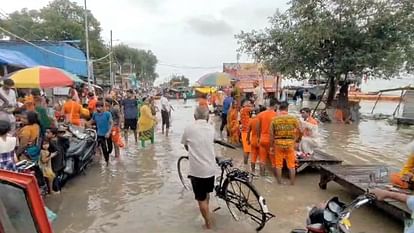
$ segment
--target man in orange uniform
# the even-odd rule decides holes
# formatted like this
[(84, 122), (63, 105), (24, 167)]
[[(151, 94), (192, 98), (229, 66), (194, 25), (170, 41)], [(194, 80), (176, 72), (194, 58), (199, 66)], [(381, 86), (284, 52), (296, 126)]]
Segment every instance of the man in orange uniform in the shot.
[(277, 117), (272, 120), (270, 133), (271, 135), (271, 148), (274, 148), (275, 153), (273, 166), (276, 177), (279, 184), (281, 184), (283, 163), (285, 159), (289, 170), (290, 183), (294, 186), (295, 179), (296, 155), (295, 148), (295, 144), (300, 132), (300, 124), (298, 118), (292, 115), (288, 114), (288, 102), (282, 102), (279, 107), (279, 112)]
[(240, 111), (241, 131), (242, 139), (242, 143), (244, 154), (244, 164), (247, 164), (248, 162), (249, 153), (251, 152), (250, 143), (247, 142), (249, 126), (250, 115), (252, 110), (252, 106), (250, 102), (250, 100), (245, 100), (242, 108)]
[[(259, 157), (259, 149), (258, 136), (259, 134), (257, 126), (258, 122), (258, 118), (254, 112), (253, 112), (252, 116), (249, 120), (247, 137), (247, 141), (250, 146), (251, 152), (250, 151), (251, 159), (251, 170), (254, 174), (255, 172), (255, 167), (257, 160), (258, 155)], [(257, 111), (259, 111), (257, 114), (266, 110), (266, 108), (262, 107)]]
[(89, 92), (88, 95), (88, 109), (91, 115), (95, 112), (96, 112), (96, 109), (97, 99), (94, 94), (93, 92)]
[(257, 117), (258, 118), (257, 131), (258, 135), (257, 136), (259, 143), (260, 169), (260, 173), (263, 177), (264, 176), (265, 166), (265, 164), (268, 157), (273, 164), (273, 158), (269, 155), (270, 149), (270, 127), (272, 120), (277, 114), (275, 110), (276, 105), (277, 101), (274, 99), (270, 99), (270, 103), (266, 111), (261, 112)]
[(80, 118), (82, 107), (79, 103), (78, 103), (69, 95), (67, 99), (67, 100), (63, 106), (62, 111), (62, 115), (64, 115), (66, 120), (66, 122), (68, 122), (74, 125), (80, 126), (81, 124)]

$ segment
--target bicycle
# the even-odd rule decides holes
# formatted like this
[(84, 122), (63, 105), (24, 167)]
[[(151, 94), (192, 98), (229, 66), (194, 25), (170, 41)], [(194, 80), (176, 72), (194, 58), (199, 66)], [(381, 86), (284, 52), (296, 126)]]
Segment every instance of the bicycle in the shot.
[[(252, 183), (252, 174), (233, 167), (232, 159), (228, 159), (216, 158), (216, 162), (221, 169), (221, 175), (216, 178), (216, 184), (214, 189), (217, 197), (225, 201), (231, 215), (236, 221), (240, 221), (243, 216), (247, 216), (257, 225), (256, 230), (257, 232), (263, 229), (265, 225), (271, 218), (276, 217), (271, 213), (269, 211), (265, 199), (261, 196)], [(189, 180), (189, 176), (183, 172), (185, 164), (189, 163), (189, 156), (181, 156), (178, 160), (177, 164), (178, 174), (181, 181), (185, 189), (190, 190), (191, 185)], [(219, 140), (215, 140), (213, 142), (229, 148), (236, 149), (234, 146)], [(217, 207), (214, 212), (221, 208)]]

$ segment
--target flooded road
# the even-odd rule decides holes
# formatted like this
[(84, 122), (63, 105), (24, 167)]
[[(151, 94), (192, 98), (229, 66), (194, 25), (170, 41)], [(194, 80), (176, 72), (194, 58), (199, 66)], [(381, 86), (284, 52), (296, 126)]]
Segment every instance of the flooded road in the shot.
[[(178, 158), (186, 153), (180, 141), (184, 127), (193, 120), (193, 108), (196, 103), (190, 101), (185, 105), (180, 102), (171, 101), (175, 109), (172, 118), (172, 132), (168, 138), (161, 134), (158, 126), (154, 145), (147, 145), (146, 149), (132, 143), (124, 150), (120, 159), (112, 159), (110, 166), (106, 167), (98, 160), (82, 175), (69, 182), (60, 195), (47, 197), (46, 202), (49, 208), (58, 213), (58, 218), (54, 223), (54, 230), (59, 233), (120, 232), (159, 232), (186, 233), (207, 232), (201, 229), (202, 220), (192, 193), (183, 189), (178, 178), (176, 164)], [(352, 125), (325, 124), (321, 126), (323, 150), (337, 156), (350, 164), (374, 164), (383, 163), (400, 166), (405, 158), (404, 147), (412, 137), (412, 130), (396, 128), (381, 121), (366, 120)], [(308, 210), (314, 205), (337, 195), (347, 201), (351, 200), (346, 191), (332, 182), (325, 191), (319, 189), (318, 184), (319, 176), (315, 173), (299, 174), (296, 186), (278, 186), (272, 176), (255, 179), (254, 184), (267, 201), (270, 211), (276, 215), (266, 226), (262, 232), (268, 233), (287, 232), (294, 228), (299, 228), (304, 225)], [(363, 208), (354, 212), (352, 218), (352, 232), (379, 233), (402, 233), (402, 225), (373, 208)], [(213, 232), (229, 233), (234, 232), (254, 232), (253, 228), (245, 223), (234, 222), (224, 204), (212, 197), (212, 209), (220, 205), (222, 209), (214, 213), (215, 225)], [(216, 147), (217, 153), (233, 158), (235, 165), (243, 168), (241, 152)], [(363, 106), (363, 112), (367, 109)]]

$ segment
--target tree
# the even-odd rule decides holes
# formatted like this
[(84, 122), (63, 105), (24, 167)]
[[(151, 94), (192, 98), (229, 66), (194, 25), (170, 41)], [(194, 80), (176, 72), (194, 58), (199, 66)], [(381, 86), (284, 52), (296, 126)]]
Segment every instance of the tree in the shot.
[(183, 87), (188, 87), (189, 85), (189, 79), (182, 75), (173, 74), (169, 82), (169, 85), (172, 87), (182, 86)]
[(156, 69), (156, 65), (158, 61), (155, 55), (149, 50), (143, 50), (130, 47), (124, 44), (121, 44), (114, 47), (113, 49), (115, 60), (121, 64), (119, 65), (128, 64), (133, 64), (135, 68), (134, 72), (138, 74), (137, 75), (140, 81), (153, 83), (153, 82), (158, 76), (155, 70)]
[[(22, 37), (27, 40), (49, 40), (54, 41), (75, 40), (80, 40), (79, 47), (86, 52), (85, 32), (84, 27), (84, 8), (76, 3), (68, 0), (54, 0), (40, 10), (32, 10), (24, 9), (11, 13), (8, 18), (2, 21), (1, 25), (13, 33)], [(96, 59), (105, 56), (110, 50), (105, 46), (101, 37), (101, 29), (99, 21), (93, 15), (89, 10), (88, 12), (88, 22), (90, 54), (91, 59)], [(102, 65), (102, 63), (96, 63), (94, 66), (95, 75), (109, 77), (109, 69), (108, 65)]]
[(273, 73), (280, 73), (288, 78), (304, 79), (312, 77), (322, 77), (328, 80), (329, 90), (327, 104), (330, 105), (334, 97), (338, 81), (343, 77), (347, 78), (350, 74), (359, 76), (366, 75), (378, 78), (389, 78), (403, 71), (412, 71), (414, 66), (414, 10), (414, 0), (391, 0), (387, 1), (377, 0), (292, 0), (290, 8), (284, 13), (277, 12), (270, 20), (270, 27), (260, 31), (242, 32), (236, 36), (239, 42), (241, 51), (249, 53), (258, 61), (263, 63), (268, 70)]

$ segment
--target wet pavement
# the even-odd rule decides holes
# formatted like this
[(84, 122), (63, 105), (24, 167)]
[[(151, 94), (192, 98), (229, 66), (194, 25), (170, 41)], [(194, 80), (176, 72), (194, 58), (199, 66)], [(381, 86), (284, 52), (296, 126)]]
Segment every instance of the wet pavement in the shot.
[[(185, 106), (182, 102), (172, 101), (175, 110), (172, 117), (172, 132), (168, 138), (161, 134), (158, 126), (154, 145), (147, 144), (146, 148), (131, 143), (123, 151), (120, 159), (113, 158), (109, 167), (105, 167), (98, 159), (88, 169), (85, 175), (80, 175), (68, 183), (60, 195), (47, 197), (46, 202), (49, 208), (58, 213), (58, 219), (53, 223), (55, 232), (61, 233), (112, 232), (164, 232), (179, 233), (208, 232), (202, 229), (202, 220), (192, 193), (182, 188), (177, 173), (176, 163), (178, 158), (186, 153), (180, 141), (184, 127), (193, 120), (194, 102), (189, 101)], [(406, 156), (404, 147), (412, 137), (413, 129), (398, 129), (383, 121), (363, 120), (358, 124), (348, 125), (326, 124), (321, 126), (323, 150), (336, 156), (351, 164), (374, 164), (383, 163), (400, 167)], [(333, 196), (338, 196), (349, 202), (351, 197), (343, 188), (332, 183), (325, 191), (319, 189), (317, 184), (320, 177), (315, 172), (298, 175), (296, 186), (278, 186), (272, 176), (256, 178), (254, 184), (261, 194), (266, 198), (270, 211), (277, 216), (266, 225), (262, 232), (289, 232), (294, 228), (299, 228), (304, 225), (308, 210), (314, 205), (326, 200)], [(402, 225), (374, 208), (364, 207), (352, 213), (352, 232), (398, 233), (402, 231)], [(224, 203), (212, 197), (212, 209), (218, 206), (223, 207), (213, 214), (215, 221), (215, 226), (212, 232), (234, 233), (254, 232), (254, 228), (244, 222), (237, 222), (232, 219)], [(217, 147), (217, 153), (234, 159), (235, 165), (244, 169), (241, 150), (234, 151)], [(372, 103), (364, 103), (362, 112), (367, 111)], [(300, 106), (292, 106), (293, 113)]]

